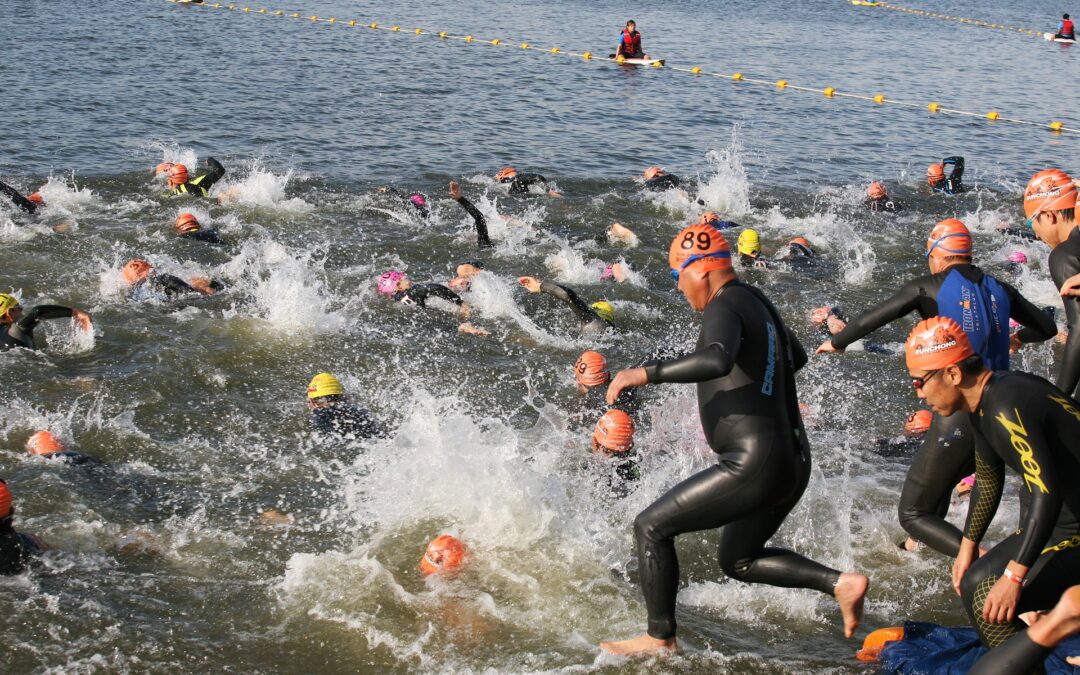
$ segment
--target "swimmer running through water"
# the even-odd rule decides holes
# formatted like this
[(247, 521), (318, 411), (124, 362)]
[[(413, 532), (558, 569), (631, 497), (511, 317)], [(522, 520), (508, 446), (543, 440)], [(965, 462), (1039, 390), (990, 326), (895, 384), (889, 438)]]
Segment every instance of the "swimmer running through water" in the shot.
[(681, 534), (720, 528), (719, 562), (726, 575), (744, 582), (813, 589), (835, 596), (841, 608), (845, 636), (851, 637), (859, 623), (869, 582), (865, 575), (831, 569), (789, 550), (765, 546), (799, 501), (809, 482), (811, 470), (810, 450), (797, 403), (794, 373), (806, 363), (806, 355), (794, 334), (785, 326), (773, 304), (758, 290), (737, 280), (728, 245), (721, 232), (707, 225), (693, 225), (682, 230), (670, 244), (669, 263), (678, 286), (692, 308), (704, 314), (696, 351), (688, 355), (618, 372), (609, 387), (607, 399), (612, 404), (625, 388), (661, 383), (696, 383), (703, 432), (717, 456), (717, 464), (679, 483), (637, 516), (634, 526), (640, 577), (648, 614), (648, 633), (628, 640), (601, 643), (601, 649), (621, 656), (677, 650), (675, 613), (680, 571), (673, 538)]

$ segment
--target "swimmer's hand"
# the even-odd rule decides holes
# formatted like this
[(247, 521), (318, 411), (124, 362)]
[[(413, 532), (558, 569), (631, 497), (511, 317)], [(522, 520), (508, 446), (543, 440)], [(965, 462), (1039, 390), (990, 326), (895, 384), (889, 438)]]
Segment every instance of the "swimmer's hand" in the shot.
[(632, 242), (636, 235), (628, 228), (619, 223), (613, 223), (608, 230), (608, 238), (614, 241), (627, 242)]
[(625, 282), (628, 278), (623, 268), (623, 263), (615, 263), (612, 267), (612, 274), (616, 281), (616, 282), (620, 283)]
[(537, 278), (528, 276), (523, 276), (518, 278), (519, 284), (520, 284), (532, 293), (539, 293), (541, 290), (541, 283)]
[(842, 349), (835, 347), (830, 339), (822, 343), (817, 349), (815, 353), (817, 354), (830, 353), (844, 353), (844, 349)]
[(619, 371), (613, 379), (608, 388), (606, 398), (608, 404), (613, 405), (625, 389), (632, 388), (644, 385), (648, 383), (647, 370), (643, 367), (637, 367)]
[(459, 294), (468, 291), (470, 287), (470, 279), (460, 276), (453, 279), (447, 283), (447, 286)]
[(195, 277), (190, 280), (189, 285), (201, 293), (208, 296), (214, 295), (215, 289), (210, 279), (203, 277)]
[(1060, 291), (1060, 295), (1064, 297), (1073, 296), (1080, 296), (1080, 274), (1076, 274), (1065, 281)]
[(549, 189), (548, 194), (550, 197), (555, 198), (562, 198), (563, 196), (562, 194), (552, 189)]
[(77, 323), (78, 323), (82, 331), (88, 333), (92, 331), (92, 320), (89, 314), (81, 310), (73, 309), (72, 312), (72, 319)]
[(470, 306), (466, 303), (462, 303), (459, 307), (458, 314), (462, 320), (468, 320), (471, 314), (471, 310)]
[(961, 541), (960, 550), (953, 564), (952, 572), (953, 587), (959, 597), (960, 594), (960, 587), (961, 581), (973, 562), (978, 556), (978, 544), (964, 536)]
[(449, 181), (449, 193), (452, 198), (456, 200), (461, 198), (462, 194), (459, 183), (455, 181)]
[(458, 330), (459, 333), (479, 336), (487, 336), (489, 335), (488, 331), (480, 327), (475, 326), (469, 322), (464, 322), (459, 325)]
[(1063, 345), (1067, 344), (1069, 334), (1067, 330), (1062, 330), (1055, 336), (1055, 340), (1057, 344)]
[[(1002, 575), (991, 589), (986, 599), (983, 612), (983, 618), (990, 623), (1003, 624), (1011, 622), (1016, 616), (1016, 610), (1021, 592), (1021, 586)], [(1010, 563), (1011, 568), (1017, 563)], [(1020, 576), (1026, 574), (1026, 569)], [(1014, 568), (1013, 573), (1017, 573)]]

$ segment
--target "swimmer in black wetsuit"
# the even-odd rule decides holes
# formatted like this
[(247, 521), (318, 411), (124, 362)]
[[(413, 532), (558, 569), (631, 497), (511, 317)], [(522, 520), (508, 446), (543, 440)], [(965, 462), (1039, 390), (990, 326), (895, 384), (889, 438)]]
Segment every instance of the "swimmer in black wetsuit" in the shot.
[(652, 191), (660, 192), (679, 187), (681, 181), (679, 177), (675, 175), (667, 173), (663, 168), (654, 166), (645, 169), (643, 173), (644, 181), (643, 185), (644, 189)]
[(310, 382), (307, 390), (308, 404), (310, 412), (310, 427), (315, 432), (343, 437), (350, 440), (363, 439), (386, 435), (382, 425), (372, 417), (368, 411), (349, 403), (341, 382), (330, 373), (318, 373)]
[[(1053, 609), (1025, 630), (1015, 635), (979, 659), (967, 675), (1007, 675), (1037, 672), (1059, 643), (1080, 631), (1080, 584), (1065, 591)], [(1068, 664), (1080, 667), (1080, 656), (1067, 657)]]
[(696, 383), (701, 421), (706, 438), (717, 455), (717, 464), (679, 483), (635, 518), (638, 567), (648, 612), (648, 634), (625, 641), (600, 644), (603, 650), (624, 655), (677, 650), (675, 612), (680, 572), (673, 538), (681, 534), (720, 527), (720, 566), (728, 576), (744, 582), (814, 589), (837, 597), (843, 614), (845, 635), (851, 637), (859, 622), (868, 581), (862, 574), (835, 571), (787, 549), (765, 547), (806, 490), (811, 470), (810, 449), (798, 407), (794, 375), (806, 362), (806, 355), (794, 334), (785, 326), (774, 306), (755, 288), (738, 281), (732, 266), (730, 251), (720, 231), (706, 225), (693, 225), (680, 232), (671, 244), (669, 262), (680, 289), (693, 309), (704, 313), (697, 350), (685, 356), (619, 372), (608, 388), (608, 402), (614, 402), (623, 389), (653, 383)]
[(43, 430), (35, 433), (27, 440), (26, 447), (29, 454), (73, 465), (93, 466), (103, 464), (100, 460), (92, 456), (66, 448), (51, 432)]
[[(930, 165), (927, 170), (927, 183), (934, 192), (942, 192), (948, 194), (957, 194), (967, 190), (962, 181), (964, 170), (964, 158), (960, 156), (953, 156), (943, 159), (941, 163)], [(945, 174), (945, 167), (949, 167), (949, 174)]]
[[(551, 188), (547, 179), (543, 175), (532, 173), (518, 173), (514, 167), (504, 167), (494, 177), (497, 182), (504, 184), (509, 184), (509, 194), (514, 195), (536, 195), (544, 193), (552, 197), (563, 197), (560, 193)], [(533, 185), (541, 188), (543, 192), (537, 192), (532, 190)]]
[(594, 453), (602, 453), (610, 462), (611, 473), (608, 482), (618, 496), (625, 496), (628, 492), (626, 482), (640, 479), (639, 459), (634, 444), (635, 424), (630, 415), (616, 408), (612, 408), (601, 415), (595, 425), (592, 435), (592, 448)]
[(608, 405), (606, 399), (606, 390), (611, 377), (606, 360), (601, 353), (589, 350), (582, 353), (574, 364), (574, 373), (577, 389), (583, 396), (581, 410), (571, 416), (571, 425), (576, 426), (591, 421), (610, 409), (619, 409), (635, 417), (641, 405), (634, 389), (625, 389), (614, 404)]
[(459, 315), (463, 322), (458, 327), (459, 332), (473, 335), (484, 336), (489, 335), (485, 329), (475, 326), (467, 321), (471, 312), (469, 305), (456, 293), (445, 286), (433, 283), (417, 284), (412, 283), (404, 272), (396, 271), (387, 271), (381, 275), (377, 283), (377, 288), (379, 292), (390, 297), (396, 302), (407, 305), (414, 305), (424, 308), (429, 298), (435, 297), (457, 305)]
[(588, 305), (571, 289), (562, 285), (547, 281), (542, 282), (535, 277), (521, 276), (517, 281), (531, 293), (545, 293), (567, 304), (578, 319), (582, 335), (593, 335), (614, 329), (614, 314), (610, 304), (603, 301)]
[(392, 197), (397, 201), (410, 213), (414, 214), (420, 219), (426, 221), (430, 216), (430, 210), (427, 204), (427, 197), (421, 193), (415, 192), (406, 194), (392, 187), (384, 186), (377, 189), (380, 193), (388, 195)]
[[(1077, 188), (1070, 176), (1058, 170), (1048, 169), (1034, 175), (1025, 189), (1024, 206), (1028, 221), (1040, 239), (1052, 249), (1049, 258), (1049, 270), (1055, 286), (1060, 290), (1064, 288), (1069, 277), (1080, 273), (1080, 232), (1076, 218)], [(1068, 336), (1056, 381), (1057, 386), (1071, 396), (1076, 395), (1080, 376), (1080, 298), (1070, 295), (1063, 297)]]
[(220, 237), (217, 231), (213, 229), (204, 229), (194, 215), (194, 214), (187, 212), (179, 214), (175, 222), (174, 229), (177, 235), (185, 239), (195, 240), (217, 245), (226, 244)]
[(12, 496), (6, 481), (0, 478), (0, 575), (10, 576), (22, 573), (35, 557), (49, 548), (38, 536), (16, 532), (13, 525), (15, 509), (12, 503)]
[[(985, 274), (971, 263), (972, 247), (970, 233), (960, 220), (948, 219), (939, 223), (930, 233), (927, 253), (931, 274), (908, 282), (893, 296), (850, 322), (846, 328), (821, 344), (816, 353), (841, 353), (851, 344), (881, 327), (914, 311), (924, 319), (942, 314), (972, 326), (973, 342), (994, 369), (1008, 369), (1010, 345), (1047, 340), (1056, 335), (1056, 328), (1050, 315), (1036, 307), (1010, 285)], [(948, 556), (955, 556), (959, 549), (961, 532), (945, 520), (954, 484), (974, 470), (974, 454), (970, 424), (965, 414), (948, 418), (936, 415), (922, 447), (913, 459), (901, 496), (898, 510), (901, 525), (913, 538)], [(1009, 335), (1008, 322), (1010, 316), (1025, 327), (1013, 336)]]
[(29, 214), (33, 214), (40, 208), (45, 207), (45, 202), (40, 193), (35, 192), (26, 197), (10, 186), (2, 181), (0, 181), (0, 192), (6, 194), (15, 205), (24, 211)]
[(156, 169), (156, 173), (168, 172), (169, 194), (176, 195), (190, 194), (198, 196), (207, 197), (212, 186), (224, 176), (226, 171), (222, 164), (212, 157), (208, 157), (205, 161), (205, 171), (190, 181), (187, 167), (182, 164), (162, 163)]
[(38, 305), (24, 311), (17, 299), (8, 294), (0, 294), (0, 351), (5, 351), (14, 347), (22, 347), (31, 350), (35, 349), (33, 332), (40, 321), (45, 320), (71, 317), (85, 333), (92, 331), (92, 323), (90, 315), (80, 310), (56, 305)]
[(225, 288), (221, 282), (203, 277), (194, 277), (188, 282), (169, 274), (158, 274), (146, 260), (134, 259), (125, 264), (122, 270), (122, 276), (129, 287), (126, 292), (126, 298), (131, 301), (156, 300), (168, 301), (189, 294), (213, 295)]
[(745, 266), (759, 268), (768, 268), (768, 262), (761, 258), (761, 247), (759, 235), (757, 231), (751, 228), (747, 228), (740, 233), (737, 242), (737, 250), (740, 265)]
[(886, 187), (882, 183), (874, 181), (870, 184), (867, 190), (867, 198), (866, 203), (868, 210), (876, 212), (895, 212), (901, 209), (899, 204), (889, 198)]
[[(984, 645), (992, 649), (1025, 626), (1016, 617), (1025, 612), (1049, 609), (1067, 588), (1080, 582), (1080, 490), (1075, 489), (1080, 483), (1080, 405), (1042, 378), (1026, 373), (990, 370), (968, 340), (968, 336), (953, 319), (940, 315), (918, 323), (905, 345), (906, 366), (917, 394), (941, 416), (968, 415), (976, 438), (976, 479), (972, 489), (963, 537), (953, 568), (953, 585)], [(1006, 466), (1024, 478), (1019, 492), (1020, 518), (1016, 531), (980, 557), (978, 548), (996, 512), (1003, 493)]]
[(452, 181), (449, 184), (449, 193), (452, 198), (459, 203), (474, 220), (476, 228), (478, 245), (480, 249), (493, 248), (494, 246), (489, 237), (488, 233), (486, 220), (483, 214), (466, 198), (462, 194), (459, 183)]

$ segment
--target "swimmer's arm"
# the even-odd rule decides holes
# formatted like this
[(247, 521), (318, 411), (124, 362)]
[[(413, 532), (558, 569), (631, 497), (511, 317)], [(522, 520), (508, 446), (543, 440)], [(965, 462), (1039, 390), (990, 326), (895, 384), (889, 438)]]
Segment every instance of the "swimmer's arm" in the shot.
[(483, 214), (463, 195), (455, 199), (467, 212), (474, 220), (476, 228), (478, 244), (480, 248), (492, 248), (493, 246), (488, 233), (486, 220)]
[(569, 305), (579, 320), (584, 324), (600, 318), (586, 303), (579, 298), (575, 292), (571, 289), (552, 282), (545, 281), (541, 283), (540, 290), (545, 293), (554, 297)]
[(838, 349), (845, 349), (858, 340), (863, 338), (879, 328), (914, 311), (918, 307), (919, 290), (922, 279), (918, 279), (905, 285), (900, 291), (874, 308), (852, 319), (845, 328), (831, 338), (832, 345)]
[(1051, 315), (1034, 305), (1009, 284), (1001, 283), (1010, 301), (1010, 316), (1024, 327), (1016, 333), (1021, 343), (1041, 342), (1055, 337), (1057, 333), (1057, 328)]
[(15, 205), (27, 213), (32, 214), (36, 211), (37, 205), (25, 197), (16, 190), (2, 181), (0, 181), (0, 191), (7, 195)]
[(155, 282), (168, 297), (189, 293), (199, 293), (197, 289), (181, 279), (172, 275), (166, 274), (160, 274), (155, 277)]
[(981, 542), (998, 508), (1003, 491), (1005, 470), (1003, 460), (993, 452), (985, 440), (976, 433), (975, 441), (976, 449), (976, 478), (969, 500), (969, 507), (964, 530), (964, 538), (977, 544)]
[(205, 165), (209, 169), (208, 172), (196, 178), (192, 183), (208, 190), (225, 175), (226, 171), (224, 167), (219, 161), (212, 157), (208, 157), (205, 161)]
[(43, 320), (72, 317), (77, 310), (63, 306), (51, 305), (39, 305), (26, 310), (23, 316), (15, 325), (18, 329), (27, 334), (33, 331), (39, 322)]
[(462, 298), (456, 293), (450, 289), (439, 284), (432, 284), (429, 286), (424, 286), (425, 296), (435, 296), (451, 302), (460, 307), (463, 303)]
[(942, 166), (951, 166), (950, 178), (960, 179), (964, 171), (964, 158), (961, 156), (951, 156), (942, 160)]
[(742, 338), (742, 325), (740, 317), (736, 314), (727, 310), (712, 308), (703, 315), (703, 338), (704, 348), (679, 358), (658, 362), (645, 366), (648, 382), (653, 383), (671, 382), (676, 383), (690, 383), (701, 382), (725, 376), (730, 373), (734, 365)]

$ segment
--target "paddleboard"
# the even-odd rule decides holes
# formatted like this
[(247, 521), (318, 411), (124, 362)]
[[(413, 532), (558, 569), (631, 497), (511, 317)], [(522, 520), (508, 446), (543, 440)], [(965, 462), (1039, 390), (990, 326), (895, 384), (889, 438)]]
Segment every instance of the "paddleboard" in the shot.
[(1046, 40), (1059, 43), (1076, 44), (1076, 39), (1055, 38), (1055, 34), (1049, 33), (1044, 33), (1043, 35)]
[[(625, 58), (621, 61), (617, 61), (622, 65), (628, 65), (651, 66), (655, 64), (658, 65), (663, 66), (665, 62), (663, 59), (652, 59), (630, 58)], [(609, 60), (616, 61), (615, 55), (609, 55)]]

